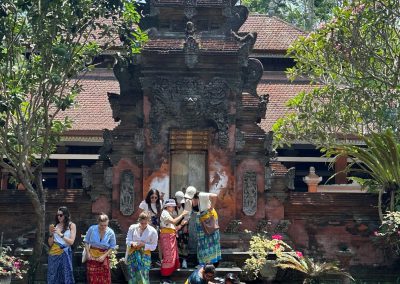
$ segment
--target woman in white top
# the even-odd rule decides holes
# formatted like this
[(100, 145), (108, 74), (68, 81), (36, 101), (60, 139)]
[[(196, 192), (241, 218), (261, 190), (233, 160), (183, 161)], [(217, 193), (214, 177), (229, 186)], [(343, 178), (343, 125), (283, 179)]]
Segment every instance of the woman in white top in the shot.
[(51, 224), (49, 227), (49, 234), (48, 243), (50, 247), (48, 262), (48, 266), (47, 283), (51, 283), (56, 284), (60, 283), (67, 284), (74, 284), (72, 261), (72, 252), (71, 247), (75, 241), (76, 231), (76, 225), (70, 221), (70, 214), (67, 208), (63, 206), (58, 209), (55, 219), (55, 225)]
[[(198, 261), (200, 265), (204, 265), (208, 263), (212, 263), (216, 267), (221, 259), (220, 235), (218, 225), (218, 215), (215, 209), (215, 207), (217, 200), (217, 195), (213, 193), (199, 192), (196, 191), (193, 195), (191, 191), (191, 196), (193, 196), (192, 202), (192, 210), (198, 213), (195, 215), (196, 219), (197, 245), (197, 255)], [(209, 219), (213, 219), (215, 224), (216, 224), (215, 228), (212, 232), (208, 232), (205, 230), (203, 222), (207, 222)]]
[(130, 226), (127, 234), (126, 243), (127, 246), (126, 251), (126, 256), (125, 258), (128, 266), (131, 279), (129, 283), (142, 284), (150, 284), (149, 273), (151, 265), (151, 252), (156, 249), (158, 241), (158, 234), (155, 228), (148, 225), (150, 221), (150, 217), (147, 213), (143, 212), (139, 215), (138, 224), (134, 224)]
[(162, 203), (160, 197), (160, 192), (156, 189), (150, 189), (146, 196), (145, 200), (142, 201), (139, 205), (139, 214), (143, 212), (148, 213), (151, 219), (151, 225), (158, 230), (159, 226), (159, 219), (161, 214), (162, 208)]
[[(183, 218), (188, 212), (184, 210), (180, 215), (175, 218), (173, 216), (174, 210), (175, 212), (176, 203), (174, 199), (167, 199), (164, 204), (164, 209), (162, 212), (160, 219), (160, 225), (161, 229), (160, 234), (160, 243), (163, 256), (161, 266), (161, 276), (166, 277), (170, 276), (176, 269), (180, 267), (176, 234), (187, 222), (186, 220), (182, 221)], [(180, 221), (181, 225), (177, 225)], [(168, 280), (163, 281), (168, 283)]]

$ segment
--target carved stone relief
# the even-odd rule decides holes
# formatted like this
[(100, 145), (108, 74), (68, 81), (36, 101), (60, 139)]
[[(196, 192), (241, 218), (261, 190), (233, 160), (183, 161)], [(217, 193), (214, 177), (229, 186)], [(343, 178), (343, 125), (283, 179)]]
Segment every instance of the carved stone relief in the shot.
[(125, 216), (129, 216), (133, 214), (134, 210), (134, 177), (131, 171), (127, 170), (121, 173), (120, 186), (120, 209), (121, 213)]
[(252, 216), (256, 213), (257, 209), (257, 176), (256, 172), (245, 172), (243, 179), (243, 212), (248, 216)]
[(149, 98), (151, 103), (150, 119), (151, 137), (154, 144), (160, 142), (160, 134), (163, 123), (167, 121), (174, 121), (176, 125), (182, 128), (205, 127), (216, 127), (218, 132), (218, 142), (221, 147), (226, 147), (229, 141), (228, 130), (229, 125), (228, 106), (228, 95), (230, 91), (229, 87), (225, 80), (217, 77), (207, 83), (197, 78), (188, 77), (184, 78), (157, 77), (151, 78), (142, 78), (142, 86), (151, 90)]

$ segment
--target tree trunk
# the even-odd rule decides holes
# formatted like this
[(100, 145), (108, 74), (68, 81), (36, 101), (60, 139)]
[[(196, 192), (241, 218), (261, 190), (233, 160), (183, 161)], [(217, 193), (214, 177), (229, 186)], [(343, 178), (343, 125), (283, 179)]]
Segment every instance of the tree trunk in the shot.
[[(37, 193), (35, 189), (33, 188), (31, 184), (28, 184), (27, 191), (32, 203), (36, 219), (36, 223), (37, 229), (36, 227), (35, 241), (33, 251), (33, 253), (29, 262), (30, 263), (28, 273), (28, 283), (34, 283), (35, 275), (40, 263), (43, 247), (43, 243), (45, 235), (45, 198), (42, 193), (40, 197)], [(39, 190), (40, 193), (44, 191)]]
[(378, 196), (378, 210), (379, 216), (381, 223), (383, 222), (383, 218), (382, 205), (382, 193), (383, 195), (382, 189), (379, 189)]

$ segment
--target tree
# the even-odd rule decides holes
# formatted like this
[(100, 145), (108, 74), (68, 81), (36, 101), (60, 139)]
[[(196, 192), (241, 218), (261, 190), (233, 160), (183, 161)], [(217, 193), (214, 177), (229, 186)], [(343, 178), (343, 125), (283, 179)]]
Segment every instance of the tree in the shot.
[(327, 21), (332, 15), (333, 8), (340, 5), (342, 1), (336, 0), (245, 0), (241, 3), (247, 6), (250, 11), (265, 14), (272, 14), (277, 16), (288, 22), (293, 24), (300, 28), (307, 30), (313, 30), (319, 23)]
[(42, 169), (50, 154), (54, 151), (61, 134), (72, 124), (68, 118), (61, 120), (57, 119), (58, 114), (74, 105), (74, 100), (81, 89), (80, 80), (92, 67), (90, 63), (94, 57), (119, 40), (119, 34), (129, 34), (125, 37), (129, 53), (138, 52), (139, 44), (146, 36), (135, 26), (140, 17), (135, 8), (135, 0), (76, 0), (72, 1), (64, 0), (2, 0), (0, 4), (0, 153), (3, 157), (0, 161), (0, 166), (10, 173), (18, 182), (23, 184), (32, 203), (37, 222), (36, 238), (31, 264), (30, 275), (33, 275), (38, 264), (42, 251), (45, 228), (45, 193), (42, 183)]
[[(332, 147), (326, 153), (327, 156), (335, 156), (332, 162), (333, 165), (337, 159), (341, 157), (347, 157), (351, 159), (351, 163), (348, 164), (345, 171), (361, 174), (368, 176), (370, 178), (364, 178), (352, 177), (350, 178), (377, 191), (379, 196), (378, 199), (378, 210), (381, 221), (384, 219), (383, 209), (390, 211), (398, 210), (399, 202), (400, 178), (400, 143), (397, 142), (396, 138), (391, 130), (387, 130), (382, 133), (373, 133), (369, 136), (361, 137), (366, 146), (362, 147), (348, 144), (339, 144)], [(389, 198), (386, 198), (389, 202), (382, 200), (384, 194)]]
[(349, 2), (342, 8), (335, 9), (333, 19), (322, 27), (306, 37), (300, 38), (289, 50), (289, 55), (294, 58), (296, 65), (287, 72), (293, 78), (303, 76), (308, 77), (315, 88), (309, 92), (302, 92), (287, 103), (290, 110), (286, 116), (278, 120), (273, 127), (275, 134), (275, 145), (281, 145), (296, 140), (307, 141), (320, 147), (328, 147), (336, 143), (339, 138), (343, 140), (350, 139), (373, 132), (382, 132), (390, 128), (399, 137), (400, 107), (400, 27), (399, 23), (400, 9), (400, 0), (359, 0)]

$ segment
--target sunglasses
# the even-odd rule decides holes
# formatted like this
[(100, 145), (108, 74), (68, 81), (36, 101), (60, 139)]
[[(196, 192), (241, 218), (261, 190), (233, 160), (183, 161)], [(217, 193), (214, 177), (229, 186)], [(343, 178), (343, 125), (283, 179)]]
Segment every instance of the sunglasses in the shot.
[(154, 199), (158, 199), (158, 197), (156, 196), (152, 196), (149, 198)]
[(65, 215), (61, 214), (57, 214), (58, 217), (63, 217)]

